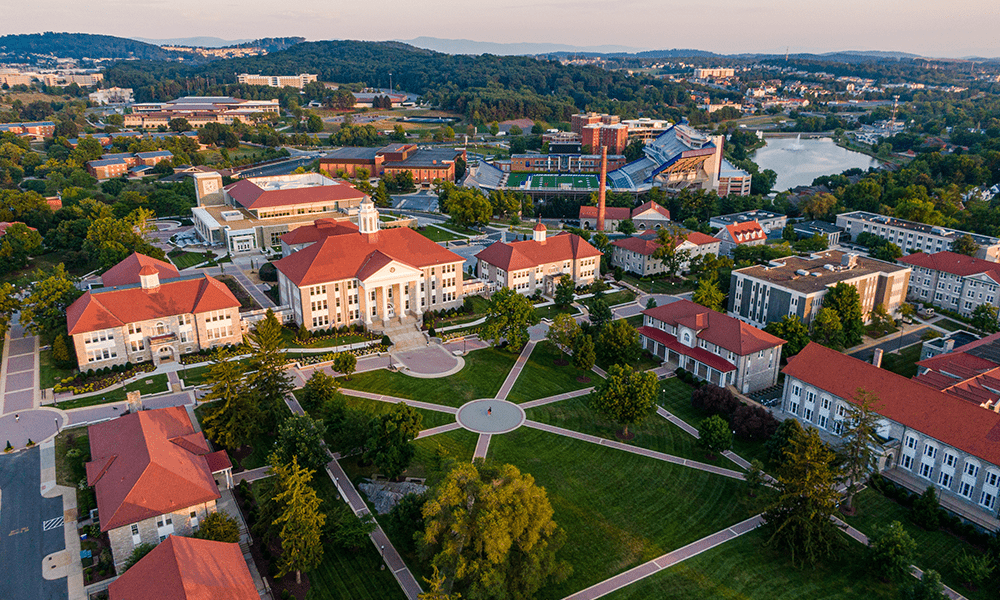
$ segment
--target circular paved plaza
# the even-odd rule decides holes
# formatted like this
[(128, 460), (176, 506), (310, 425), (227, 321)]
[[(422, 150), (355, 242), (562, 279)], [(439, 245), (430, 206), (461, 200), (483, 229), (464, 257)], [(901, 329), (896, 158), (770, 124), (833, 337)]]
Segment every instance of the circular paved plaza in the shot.
[(521, 426), (525, 420), (525, 413), (521, 407), (509, 401), (497, 399), (481, 399), (468, 402), (458, 409), (457, 421), (464, 428), (477, 433), (492, 434), (500, 434), (512, 431)]

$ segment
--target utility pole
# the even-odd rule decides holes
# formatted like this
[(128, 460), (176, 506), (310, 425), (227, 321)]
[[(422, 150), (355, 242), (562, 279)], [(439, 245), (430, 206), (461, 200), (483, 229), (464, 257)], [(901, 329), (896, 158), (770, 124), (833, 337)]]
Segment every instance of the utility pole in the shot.
[(392, 74), (390, 71), (389, 75), (390, 83), (389, 90), (390, 94), (391, 94), (393, 90), (392, 81)]

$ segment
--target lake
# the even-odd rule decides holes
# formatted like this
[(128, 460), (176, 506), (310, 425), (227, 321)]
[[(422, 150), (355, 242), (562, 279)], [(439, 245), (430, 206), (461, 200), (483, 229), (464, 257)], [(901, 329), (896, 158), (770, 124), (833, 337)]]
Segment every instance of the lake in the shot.
[(878, 166), (878, 161), (864, 154), (847, 150), (836, 145), (830, 137), (809, 139), (785, 138), (768, 138), (766, 146), (755, 151), (751, 157), (761, 170), (770, 169), (777, 173), (777, 181), (773, 191), (782, 191), (801, 185), (811, 185), (815, 178), (824, 175), (838, 174), (850, 168), (859, 168), (863, 170)]

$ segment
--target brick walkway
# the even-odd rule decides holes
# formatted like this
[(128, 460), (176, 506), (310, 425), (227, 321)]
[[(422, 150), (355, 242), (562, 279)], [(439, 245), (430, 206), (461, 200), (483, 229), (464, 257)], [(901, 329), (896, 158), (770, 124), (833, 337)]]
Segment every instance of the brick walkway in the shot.
[(345, 395), (364, 398), (377, 401), (391, 403), (396, 403), (405, 402), (407, 405), (424, 409), (451, 414), (457, 414), (458, 409), (453, 407), (449, 407), (436, 404), (407, 399), (361, 391), (342, 388), (341, 393)]
[(462, 428), (459, 423), (455, 422), (440, 426), (423, 430), (418, 433), (415, 439), (420, 439), (438, 434), (456, 430)]
[(763, 521), (762, 516), (758, 515), (708, 536), (636, 567), (630, 570), (598, 583), (568, 597), (563, 600), (593, 600), (604, 596), (638, 581), (751, 531), (760, 525)]
[(565, 429), (550, 425), (527, 420), (524, 425), (528, 427), (571, 438), (632, 453), (662, 461), (740, 480), (744, 479), (744, 475), (739, 472), (659, 452), (638, 447), (623, 443)]
[(271, 468), (269, 465), (255, 469), (248, 470), (233, 474), (234, 486), (238, 485), (243, 481), (251, 482), (269, 477), (272, 475)]
[(496, 396), (497, 399), (506, 399), (509, 393), (530, 356), (537, 342), (535, 341), (529, 341), (525, 346)]
[(531, 401), (520, 404), (521, 407), (526, 410), (532, 408), (587, 395), (593, 391), (594, 387), (589, 387), (583, 389)]
[(473, 456), (473, 461), (477, 458), (485, 459), (487, 454), (492, 435), (483, 433), (479, 435), (476, 447)]

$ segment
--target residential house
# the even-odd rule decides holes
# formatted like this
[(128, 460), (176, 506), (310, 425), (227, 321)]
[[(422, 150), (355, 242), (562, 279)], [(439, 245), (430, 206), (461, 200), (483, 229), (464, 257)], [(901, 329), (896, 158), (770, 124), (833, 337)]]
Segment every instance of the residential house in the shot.
[(734, 249), (739, 246), (754, 246), (765, 245), (768, 236), (759, 223), (755, 221), (749, 221), (740, 223), (726, 225), (717, 232), (716, 236), (720, 241), (720, 252), (727, 255), (732, 255)]

